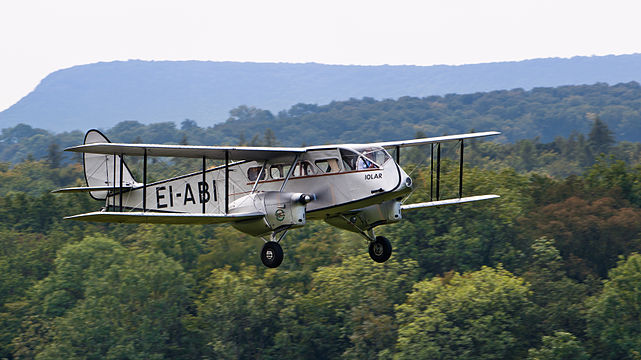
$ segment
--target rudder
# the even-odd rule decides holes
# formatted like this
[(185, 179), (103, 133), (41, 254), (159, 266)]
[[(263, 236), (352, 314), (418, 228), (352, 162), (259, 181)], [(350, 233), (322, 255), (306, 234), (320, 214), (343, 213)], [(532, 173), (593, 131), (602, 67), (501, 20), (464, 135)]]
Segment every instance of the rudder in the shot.
[[(120, 170), (122, 161), (122, 187), (128, 187), (134, 186), (136, 182), (126, 164), (120, 155), (107, 155), (101, 154), (83, 153), (83, 164), (86, 182), (88, 187), (120, 186)], [(99, 143), (110, 143), (107, 137), (98, 130), (92, 129), (87, 132), (84, 140), (84, 144)], [(108, 196), (108, 191), (93, 191), (89, 193), (94, 199), (103, 200)]]

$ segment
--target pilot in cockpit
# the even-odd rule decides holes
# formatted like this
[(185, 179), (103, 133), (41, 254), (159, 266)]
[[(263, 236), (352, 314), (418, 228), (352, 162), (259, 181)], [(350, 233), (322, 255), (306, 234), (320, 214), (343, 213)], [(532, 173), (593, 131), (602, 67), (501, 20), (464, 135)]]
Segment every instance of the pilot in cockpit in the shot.
[(374, 162), (374, 154), (372, 150), (373, 149), (368, 149), (363, 152), (364, 156), (359, 156), (359, 157), (357, 161), (357, 170), (362, 170), (367, 169), (378, 168), (378, 167)]

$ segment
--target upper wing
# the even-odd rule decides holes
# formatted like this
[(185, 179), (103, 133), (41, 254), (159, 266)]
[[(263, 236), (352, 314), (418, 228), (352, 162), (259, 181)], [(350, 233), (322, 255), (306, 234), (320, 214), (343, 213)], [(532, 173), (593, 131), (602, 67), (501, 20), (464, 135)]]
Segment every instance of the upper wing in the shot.
[(276, 158), (285, 157), (293, 157), (294, 155), (306, 152), (306, 148), (292, 147), (250, 147), (228, 146), (204, 146), (182, 145), (137, 144), (118, 143), (91, 143), (67, 148), (65, 151), (111, 155), (115, 154), (122, 155), (169, 157), (176, 157), (199, 158), (205, 157), (209, 159), (225, 159), (227, 155), (230, 160), (248, 160), (263, 161)]
[(171, 213), (149, 212), (116, 212), (98, 211), (65, 217), (64, 219), (101, 222), (134, 223), (178, 224), (216, 224), (255, 219), (265, 215), (259, 212), (232, 214), (209, 214), (187, 213)]
[(373, 143), (371, 145), (387, 148), (415, 146), (438, 143), (460, 140), (473, 138), (477, 138), (498, 135), (502, 133), (495, 131), (491, 131), (487, 132), (471, 133), (463, 134), (451, 135), (436, 137), (415, 139), (409, 140), (393, 141)]
[[(225, 159), (227, 155), (230, 160), (248, 160), (263, 161), (278, 158), (291, 158), (297, 154), (305, 153), (307, 148), (300, 147), (252, 147), (230, 146), (205, 146), (181, 145), (138, 144), (99, 142), (70, 147), (64, 151), (110, 155), (123, 155), (169, 157), (205, 158), (214, 159)], [(370, 143), (368, 145), (378, 146), (388, 148), (414, 146), (483, 137), (499, 135), (497, 131), (462, 134), (428, 138)], [(342, 146), (340, 145), (328, 145), (332, 146)]]

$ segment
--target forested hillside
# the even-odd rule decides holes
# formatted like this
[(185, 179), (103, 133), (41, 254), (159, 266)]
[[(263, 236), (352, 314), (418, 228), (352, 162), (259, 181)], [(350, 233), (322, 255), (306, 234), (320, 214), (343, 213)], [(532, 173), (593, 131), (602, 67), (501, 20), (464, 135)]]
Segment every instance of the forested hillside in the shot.
[(53, 131), (71, 131), (85, 126), (89, 121), (94, 127), (109, 128), (122, 121), (136, 121), (146, 124), (169, 121), (176, 122), (189, 117), (205, 127), (225, 121), (229, 109), (244, 105), (265, 109), (275, 113), (298, 103), (323, 104), (353, 98), (395, 99), (404, 96), (420, 97), (453, 93), (461, 94), (502, 89), (548, 87), (601, 83), (617, 84), (622, 82), (641, 81), (641, 54), (628, 55), (538, 59), (516, 62), (491, 63), (454, 66), (370, 66), (307, 64), (186, 61), (120, 61), (82, 65), (60, 70), (49, 75), (31, 92), (14, 105), (0, 113), (0, 128), (12, 127), (20, 123)]
[[(50, 189), (82, 183), (82, 170), (77, 161), (67, 165), (52, 153), (43, 160), (29, 160), (0, 166), (0, 358), (19, 359), (132, 358), (157, 359), (227, 358), (232, 359), (432, 359), (638, 359), (641, 346), (639, 325), (641, 301), (641, 176), (641, 143), (617, 143), (603, 120), (593, 115), (586, 130), (545, 142), (532, 138), (513, 143), (472, 142), (465, 150), (471, 165), (465, 169), (465, 194), (498, 193), (501, 199), (459, 206), (427, 209), (407, 214), (403, 222), (378, 228), (378, 233), (393, 240), (393, 257), (383, 265), (370, 261), (364, 239), (317, 221), (289, 233), (283, 241), (286, 257), (279, 269), (265, 269), (257, 256), (263, 240), (247, 236), (227, 226), (173, 226), (81, 223), (61, 220), (66, 215), (98, 209), (102, 204), (82, 194), (60, 196), (49, 193)], [(404, 152), (402, 162), (417, 186), (409, 202), (429, 200), (429, 170), (424, 164), (426, 152), (418, 150)], [(150, 164), (151, 178), (197, 164), (169, 159)], [(457, 163), (448, 161), (455, 149), (444, 149), (443, 186), (457, 183)], [(268, 133), (257, 140), (273, 143), (291, 141)], [(132, 131), (121, 136), (146, 136)], [(190, 139), (187, 129), (176, 131)]]
[[(184, 143), (198, 145), (253, 144), (298, 146), (334, 143), (353, 143), (414, 138), (419, 134), (434, 136), (472, 131), (497, 130), (503, 132), (498, 142), (511, 143), (527, 139), (548, 143), (559, 137), (569, 137), (579, 142), (578, 136), (570, 137), (572, 133), (587, 134), (594, 118), (599, 117), (613, 131), (615, 140), (641, 142), (641, 86), (635, 82), (611, 86), (604, 84), (550, 88), (536, 88), (529, 91), (520, 90), (498, 91), (460, 95), (433, 96), (424, 98), (404, 97), (397, 100), (377, 100), (367, 98), (336, 102), (321, 106), (301, 103), (277, 114), (253, 107), (242, 106), (232, 109), (226, 122), (208, 127), (190, 119), (181, 119), (178, 128), (174, 122), (157, 123), (146, 125), (133, 121), (122, 122), (109, 129), (103, 129), (113, 142)], [(82, 143), (84, 132), (97, 125), (91, 121), (86, 121), (83, 129), (55, 134), (23, 124), (2, 130), (0, 137), (0, 161), (19, 162), (29, 157), (40, 159), (58, 152), (62, 148)], [(71, 154), (64, 154), (60, 161), (69, 161)]]

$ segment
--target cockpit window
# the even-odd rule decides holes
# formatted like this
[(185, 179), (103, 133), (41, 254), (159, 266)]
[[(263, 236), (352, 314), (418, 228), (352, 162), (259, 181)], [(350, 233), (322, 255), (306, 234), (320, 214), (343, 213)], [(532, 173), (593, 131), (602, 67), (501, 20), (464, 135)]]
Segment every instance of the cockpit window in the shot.
[(369, 158), (365, 156), (359, 156), (358, 160), (357, 161), (357, 170), (372, 169), (376, 169), (380, 167)]
[(345, 170), (349, 171), (380, 168), (390, 157), (388, 153), (383, 148), (377, 147), (367, 147), (365, 148), (359, 148), (355, 149), (357, 152), (345, 149), (340, 149), (341, 156), (344, 164)]
[(377, 147), (368, 147), (370, 148), (359, 149), (362, 155), (369, 160), (373, 161), (377, 164), (382, 166), (389, 158), (390, 160), (390, 156), (383, 148)]

